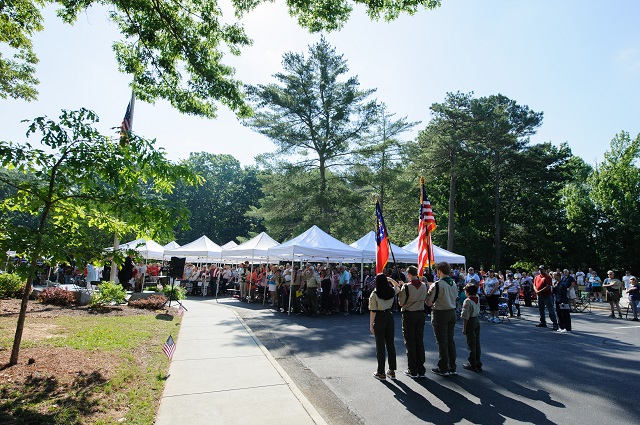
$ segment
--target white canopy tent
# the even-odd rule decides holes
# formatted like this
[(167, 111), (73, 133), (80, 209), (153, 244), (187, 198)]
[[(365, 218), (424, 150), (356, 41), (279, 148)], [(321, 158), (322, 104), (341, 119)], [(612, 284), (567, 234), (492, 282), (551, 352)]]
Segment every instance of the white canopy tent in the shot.
[[(294, 238), (268, 250), (268, 254), (273, 257), (291, 260), (291, 262), (309, 260), (321, 260), (324, 262), (340, 262), (344, 260), (351, 260), (360, 262), (362, 265), (363, 251), (352, 247), (334, 238), (315, 225), (306, 231)], [(291, 314), (291, 305), (292, 287), (293, 281), (291, 281), (289, 288), (289, 310), (288, 314)]]
[(152, 240), (138, 239), (133, 241), (120, 245), (118, 249), (125, 251), (134, 250), (140, 254), (143, 258), (147, 260), (151, 259), (156, 260), (162, 260), (164, 253), (164, 247), (160, 245), (156, 242)]
[[(375, 231), (371, 231), (358, 240), (349, 245), (352, 247), (363, 251), (363, 261), (376, 262), (376, 246)], [(391, 248), (396, 261), (403, 263), (409, 263), (413, 264), (417, 263), (417, 253), (406, 250), (394, 244), (391, 244)], [(391, 253), (388, 261), (392, 261)]]
[(172, 241), (167, 244), (163, 246), (164, 250), (172, 250), (180, 247), (180, 246), (176, 241)]
[(226, 243), (227, 244), (221, 245), (221, 247), (224, 251), (225, 250), (237, 247), (239, 245), (234, 241), (232, 240)]
[(334, 238), (315, 225), (296, 237), (277, 246), (268, 249), (268, 253), (270, 257), (277, 257), (293, 261), (298, 260), (321, 260), (329, 262), (339, 262), (345, 260), (349, 260), (362, 261), (363, 255), (363, 251), (352, 247)]
[[(464, 264), (466, 269), (466, 260), (465, 256), (453, 253), (437, 246), (433, 245), (434, 257), (434, 262), (447, 262), (451, 264)], [(402, 248), (406, 249), (405, 250), (413, 252), (416, 254), (418, 253), (418, 236), (411, 242)]]
[(164, 251), (164, 255), (168, 257), (186, 257), (190, 262), (192, 257), (198, 260), (204, 260), (208, 262), (208, 260), (219, 260), (223, 249), (204, 235), (198, 239), (187, 244), (174, 249)]
[(223, 249), (222, 256), (223, 261), (245, 259), (258, 259), (262, 260), (270, 258), (275, 259), (280, 259), (275, 257), (270, 257), (268, 250), (279, 245), (280, 244), (264, 232), (262, 232), (251, 239), (235, 247), (227, 249)]

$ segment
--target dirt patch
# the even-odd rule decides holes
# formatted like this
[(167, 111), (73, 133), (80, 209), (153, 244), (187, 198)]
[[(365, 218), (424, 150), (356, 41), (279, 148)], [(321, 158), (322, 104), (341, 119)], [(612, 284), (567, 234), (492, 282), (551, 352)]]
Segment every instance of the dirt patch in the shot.
[[(109, 382), (116, 374), (121, 359), (108, 352), (79, 350), (66, 347), (21, 347), (17, 365), (7, 367), (12, 347), (0, 350), (0, 423), (12, 424), (16, 423), (77, 423), (114, 422), (114, 418), (122, 418), (130, 408), (119, 394), (104, 394), (104, 384)], [(23, 338), (31, 341), (61, 336), (59, 326), (46, 320), (29, 320), (30, 318), (41, 319), (71, 316), (80, 319), (84, 317), (150, 315), (162, 320), (171, 320), (178, 315), (178, 310), (174, 308), (155, 311), (133, 308), (126, 305), (92, 309), (87, 306), (77, 307), (63, 307), (47, 305), (29, 300)], [(0, 303), (0, 317), (18, 319), (21, 300), (3, 299)], [(59, 411), (72, 412), (72, 417), (62, 419), (57, 416)], [(146, 356), (146, 352), (142, 349), (135, 357), (137, 363)], [(101, 401), (105, 396), (116, 401), (107, 404)], [(29, 413), (25, 415), (24, 411), (29, 409)], [(14, 325), (11, 334), (16, 330)]]

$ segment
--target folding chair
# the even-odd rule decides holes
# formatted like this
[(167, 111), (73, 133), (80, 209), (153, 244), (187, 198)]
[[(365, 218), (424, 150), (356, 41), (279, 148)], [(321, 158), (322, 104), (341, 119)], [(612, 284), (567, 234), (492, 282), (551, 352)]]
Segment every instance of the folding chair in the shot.
[(590, 298), (585, 286), (578, 286), (578, 295), (576, 299), (576, 312), (583, 312), (587, 311), (591, 312), (591, 303)]

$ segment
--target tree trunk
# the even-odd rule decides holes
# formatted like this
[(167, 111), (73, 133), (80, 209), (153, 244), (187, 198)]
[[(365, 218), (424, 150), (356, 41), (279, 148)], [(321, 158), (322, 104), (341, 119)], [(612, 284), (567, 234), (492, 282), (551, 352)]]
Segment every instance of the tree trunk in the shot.
[(45, 225), (50, 209), (50, 205), (47, 204), (44, 209), (40, 222), (40, 226), (37, 234), (36, 241), (29, 268), (29, 273), (25, 287), (24, 293), (21, 302), (21, 306), (18, 318), (9, 365), (16, 365), (18, 361), (19, 353), (26, 315), (28, 301), (31, 291), (37, 261), (40, 256), (42, 244), (42, 236), (44, 231)]
[(455, 206), (456, 182), (457, 178), (456, 167), (456, 156), (453, 150), (450, 153), (451, 162), (450, 179), (449, 209), (448, 229), (447, 250), (453, 252), (454, 248), (455, 214)]
[(501, 233), (500, 210), (500, 174), (499, 170), (500, 156), (496, 151), (495, 155), (494, 170), (494, 181), (495, 225), (495, 233), (494, 237), (495, 251), (495, 263), (496, 271), (500, 270), (501, 266)]
[(321, 158), (319, 162), (320, 183), (320, 187), (319, 194), (320, 195), (319, 202), (320, 218), (319, 222), (320, 222), (324, 231), (330, 233), (330, 228), (327, 227), (329, 223), (328, 216), (328, 209), (326, 193), (326, 169), (325, 160)]

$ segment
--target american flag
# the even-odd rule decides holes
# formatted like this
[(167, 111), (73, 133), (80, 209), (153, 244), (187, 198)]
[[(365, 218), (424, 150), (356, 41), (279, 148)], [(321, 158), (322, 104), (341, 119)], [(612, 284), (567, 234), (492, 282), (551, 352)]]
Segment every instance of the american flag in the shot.
[(131, 129), (131, 102), (129, 102), (120, 128), (120, 133), (121, 137), (127, 137)]
[(162, 349), (165, 354), (168, 358), (170, 360), (171, 360), (176, 347), (176, 346), (173, 339), (171, 335), (170, 335), (164, 345)]
[(434, 261), (434, 257), (431, 240), (431, 232), (436, 229), (437, 225), (424, 185), (424, 180), (421, 176), (420, 181), (421, 190), (419, 228), (418, 245), (418, 267), (419, 275), (422, 276), (424, 268)]

